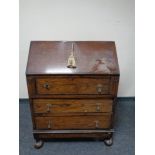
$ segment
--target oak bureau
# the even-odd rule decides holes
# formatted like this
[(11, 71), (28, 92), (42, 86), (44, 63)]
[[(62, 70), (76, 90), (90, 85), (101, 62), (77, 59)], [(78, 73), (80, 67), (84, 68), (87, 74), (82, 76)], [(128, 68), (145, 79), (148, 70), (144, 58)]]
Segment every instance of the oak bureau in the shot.
[(114, 130), (114, 117), (117, 94), (119, 79), (119, 69), (115, 45), (115, 43), (111, 41), (31, 41), (30, 48), (26, 72), (27, 84), (29, 96), (29, 100), (33, 125), (33, 134), (36, 141), (35, 146), (36, 148), (40, 148), (45, 140), (57, 138), (97, 138), (104, 141), (106, 145), (112, 145), (112, 138)]

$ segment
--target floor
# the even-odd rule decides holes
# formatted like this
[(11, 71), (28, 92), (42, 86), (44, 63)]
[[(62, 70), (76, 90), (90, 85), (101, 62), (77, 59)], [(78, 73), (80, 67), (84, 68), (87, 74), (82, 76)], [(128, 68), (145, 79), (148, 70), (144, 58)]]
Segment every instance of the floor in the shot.
[(104, 142), (100, 141), (80, 140), (82, 141), (58, 141), (46, 142), (42, 148), (37, 150), (38, 149), (33, 148), (34, 140), (32, 134), (32, 126), (28, 100), (24, 100), (20, 99), (19, 109), (20, 111), (20, 140), (19, 138), (20, 147), (19, 152), (20, 150), (20, 155), (134, 155), (135, 153), (135, 102), (134, 98), (119, 98), (117, 103), (116, 116), (115, 128), (114, 141), (113, 145), (110, 147), (104, 145)]

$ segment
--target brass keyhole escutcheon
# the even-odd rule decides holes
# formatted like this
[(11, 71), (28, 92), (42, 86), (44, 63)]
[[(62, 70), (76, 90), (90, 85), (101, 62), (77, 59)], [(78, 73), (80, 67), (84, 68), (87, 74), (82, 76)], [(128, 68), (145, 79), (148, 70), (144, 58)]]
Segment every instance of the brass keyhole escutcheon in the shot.
[(43, 84), (43, 87), (47, 89), (47, 91), (50, 87), (51, 86), (47, 83)]

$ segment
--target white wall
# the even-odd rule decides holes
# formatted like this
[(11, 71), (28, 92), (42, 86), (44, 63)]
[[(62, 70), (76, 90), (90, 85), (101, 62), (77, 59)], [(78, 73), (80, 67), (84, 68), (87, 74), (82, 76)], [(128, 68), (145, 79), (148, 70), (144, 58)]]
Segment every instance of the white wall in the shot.
[(20, 83), (20, 87), (19, 98), (28, 98), (25, 76), (25, 71), (28, 53), (30, 41), (33, 40), (104, 40), (112, 40), (116, 42), (117, 49), (120, 68), (120, 82), (118, 96), (124, 97), (127, 96), (135, 96), (135, 83), (134, 78), (135, 74), (134, 67), (135, 60), (134, 55), (134, 0), (20, 0), (20, 46), (19, 50), (20, 54), (20, 71), (19, 75)]

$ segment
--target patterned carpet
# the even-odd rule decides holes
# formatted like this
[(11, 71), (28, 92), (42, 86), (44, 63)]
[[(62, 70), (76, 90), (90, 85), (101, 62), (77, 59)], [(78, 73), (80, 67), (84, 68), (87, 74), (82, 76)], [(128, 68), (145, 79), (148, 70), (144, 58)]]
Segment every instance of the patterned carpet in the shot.
[(91, 141), (86, 140), (76, 141), (59, 141), (45, 142), (43, 147), (42, 148), (37, 150), (33, 147), (34, 141), (32, 134), (32, 128), (31, 117), (29, 107), (28, 100), (23, 99), (25, 100), (20, 99), (19, 109), (20, 111), (20, 137), (19, 141), (20, 145), (20, 155), (134, 155), (135, 153), (135, 102), (134, 98), (119, 98), (117, 103), (116, 116), (115, 128), (114, 141), (112, 146), (110, 147), (104, 145), (104, 142), (100, 141), (90, 140)]

